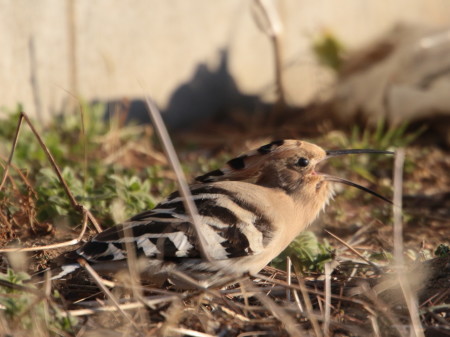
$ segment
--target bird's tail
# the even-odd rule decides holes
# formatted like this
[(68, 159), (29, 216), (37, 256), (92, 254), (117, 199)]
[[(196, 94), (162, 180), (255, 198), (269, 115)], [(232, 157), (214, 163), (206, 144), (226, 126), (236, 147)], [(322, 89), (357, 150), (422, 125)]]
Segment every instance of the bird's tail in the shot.
[(72, 264), (67, 264), (52, 268), (48, 268), (40, 271), (32, 275), (31, 280), (32, 283), (39, 283), (43, 282), (43, 277), (47, 271), (51, 273), (50, 280), (59, 280), (81, 268), (80, 264), (76, 263), (70, 263)]

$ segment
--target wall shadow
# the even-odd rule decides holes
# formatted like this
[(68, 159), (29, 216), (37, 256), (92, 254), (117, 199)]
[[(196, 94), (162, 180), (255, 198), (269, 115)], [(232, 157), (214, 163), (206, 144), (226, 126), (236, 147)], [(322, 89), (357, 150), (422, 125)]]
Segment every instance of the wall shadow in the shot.
[[(225, 118), (230, 111), (235, 110), (244, 111), (248, 113), (262, 113), (266, 112), (270, 109), (270, 105), (262, 102), (258, 96), (254, 95), (247, 95), (243, 94), (239, 91), (235, 82), (229, 71), (228, 62), (228, 51), (223, 48), (220, 52), (220, 63), (216, 69), (211, 70), (203, 63), (198, 65), (189, 81), (180, 85), (173, 93), (170, 98), (167, 108), (161, 111), (162, 115), (167, 127), (172, 130), (188, 128), (210, 120), (219, 116)], [(139, 123), (149, 123), (150, 119), (148, 115), (146, 105), (144, 99), (126, 99), (122, 100), (107, 101), (108, 117), (113, 113), (127, 111), (127, 121), (133, 120)]]

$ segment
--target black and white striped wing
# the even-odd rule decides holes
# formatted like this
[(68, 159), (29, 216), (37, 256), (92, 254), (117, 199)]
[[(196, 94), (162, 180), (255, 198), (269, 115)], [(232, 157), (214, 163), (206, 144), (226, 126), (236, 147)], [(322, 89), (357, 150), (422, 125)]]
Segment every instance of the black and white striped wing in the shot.
[[(166, 261), (181, 262), (186, 259), (201, 259), (200, 252), (194, 229), (184, 208), (183, 201), (178, 192), (175, 192), (153, 209), (136, 215), (123, 224), (111, 228), (99, 234), (79, 249), (77, 253), (91, 262), (113, 261), (124, 260), (127, 256), (126, 244), (130, 244), (135, 248), (137, 255)], [(247, 201), (241, 200), (234, 193), (212, 184), (193, 186), (191, 192), (200, 216), (201, 229), (208, 242), (208, 250), (213, 259), (219, 260), (256, 254), (263, 250), (270, 239), (269, 222), (256, 207)]]

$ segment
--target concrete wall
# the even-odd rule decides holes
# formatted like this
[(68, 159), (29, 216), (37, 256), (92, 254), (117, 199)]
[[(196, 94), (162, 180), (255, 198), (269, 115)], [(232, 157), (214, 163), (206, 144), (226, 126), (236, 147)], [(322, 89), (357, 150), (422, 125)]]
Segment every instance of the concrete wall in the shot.
[[(226, 105), (238, 91), (251, 103), (255, 97), (270, 102), (274, 97), (273, 87), (274, 71), (273, 55), (269, 39), (257, 28), (252, 12), (253, 1), (249, 0), (63, 0), (0, 0), (0, 106), (12, 108), (19, 102), (24, 103), (26, 111), (44, 119), (63, 109), (78, 96), (88, 100), (119, 100), (123, 98), (138, 99), (149, 93), (164, 111), (171, 106), (173, 117), (198, 111), (205, 114)], [(285, 65), (285, 83), (288, 102), (297, 105), (304, 104), (329, 84), (329, 73), (317, 65), (310, 52), (311, 41), (324, 29), (329, 29), (350, 47), (357, 47), (382, 33), (399, 21), (418, 22), (435, 26), (449, 25), (450, 21), (450, 0), (402, 0), (392, 1), (346, 0), (274, 0), (283, 24), (283, 61)]]

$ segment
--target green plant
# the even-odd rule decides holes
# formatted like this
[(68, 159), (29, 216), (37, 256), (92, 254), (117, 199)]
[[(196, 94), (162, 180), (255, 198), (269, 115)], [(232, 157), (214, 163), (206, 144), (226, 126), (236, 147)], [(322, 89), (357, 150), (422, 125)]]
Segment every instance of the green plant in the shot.
[[(163, 177), (166, 168), (160, 165), (150, 166), (138, 173), (118, 161), (113, 164), (105, 164), (105, 157), (114, 156), (123, 144), (135, 141), (139, 142), (149, 132), (145, 127), (129, 126), (121, 126), (118, 120), (113, 118), (109, 124), (104, 120), (104, 106), (99, 104), (91, 105), (81, 103), (83, 114), (83, 123), (79, 114), (66, 114), (54, 117), (50, 124), (40, 135), (61, 170), (63, 178), (77, 201), (92, 211), (103, 225), (108, 225), (142, 211), (153, 207), (158, 199), (171, 192), (174, 186), (168, 179)], [(64, 218), (68, 224), (78, 224), (81, 218), (79, 213), (73, 207), (55, 172), (51, 167), (43, 150), (27, 124), (23, 123), (13, 158), (14, 169), (9, 170), (10, 177), (0, 193), (0, 201), (5, 218), (12, 218), (11, 223), (21, 225), (24, 220), (28, 223), (28, 219), (53, 223)], [(0, 129), (0, 142), (2, 140), (3, 162), (8, 158), (17, 125), (20, 109), (10, 113), (5, 123), (9, 127)], [(114, 218), (119, 207), (123, 209), (122, 215)]]
[[(15, 317), (17, 317), (31, 305), (31, 297), (16, 289), (2, 286), (0, 288), (0, 303), (4, 308), (4, 313), (7, 319), (12, 319)], [(15, 285), (23, 285), (23, 281), (30, 279), (29, 275), (23, 272), (15, 273), (12, 269), (8, 269), (6, 274), (0, 273), (0, 280), (6, 281)], [(23, 321), (24, 325), (28, 325), (30, 323)]]
[[(7, 269), (6, 273), (0, 273), (0, 280), (5, 281), (5, 285), (0, 285), (0, 304), (2, 308), (0, 315), (4, 315), (11, 328), (32, 331), (38, 325), (47, 329), (51, 335), (60, 335), (61, 332), (69, 333), (73, 333), (73, 327), (78, 324), (77, 319), (63, 313), (55, 304), (40, 293), (35, 286), (23, 283), (31, 278), (27, 273), (21, 272), (15, 272), (11, 269)], [(12, 286), (6, 286), (7, 282)]]
[(278, 268), (285, 269), (286, 258), (290, 257), (294, 265), (305, 274), (314, 273), (323, 273), (325, 263), (332, 261), (334, 255), (332, 248), (326, 240), (321, 243), (313, 232), (305, 231), (298, 236), (296, 240), (291, 243), (277, 258), (273, 260), (272, 265)]
[[(424, 127), (412, 132), (407, 131), (408, 124), (404, 123), (397, 127), (391, 127), (387, 126), (384, 120), (380, 119), (374, 129), (367, 127), (363, 129), (356, 125), (352, 129), (350, 136), (345, 136), (340, 133), (332, 133), (329, 137), (329, 141), (339, 148), (352, 148), (386, 150), (394, 151), (398, 147), (405, 147), (412, 143), (419, 135), (425, 131)], [(376, 183), (375, 175), (389, 177), (391, 176), (392, 158), (388, 156), (364, 155), (360, 156), (347, 156), (339, 158), (339, 160), (329, 160), (330, 164), (337, 169), (354, 173), (368, 181)], [(414, 163), (406, 158), (405, 163), (405, 170), (410, 170)], [(354, 191), (348, 193), (357, 193)]]
[(125, 209), (125, 213), (127, 217), (131, 216), (145, 210), (153, 208), (156, 204), (155, 199), (149, 192), (150, 191), (151, 183), (149, 179), (141, 180), (138, 176), (133, 176), (111, 175), (109, 178), (115, 185), (110, 184), (109, 187), (114, 187), (118, 198), (123, 202)]
[(436, 256), (441, 257), (445, 257), (450, 256), (450, 246), (445, 244), (440, 244), (436, 249), (434, 253)]
[(369, 255), (369, 259), (375, 261), (392, 261), (393, 259), (393, 254), (384, 250), (382, 250), (378, 252), (373, 252), (370, 254)]
[(344, 59), (345, 49), (342, 42), (334, 35), (330, 31), (325, 31), (313, 42), (312, 49), (315, 56), (318, 61), (323, 65), (337, 72), (341, 69)]
[(397, 126), (388, 126), (386, 122), (383, 118), (380, 118), (377, 123), (375, 130), (367, 127), (363, 130), (356, 124), (352, 129), (351, 134), (348, 140), (348, 144), (341, 144), (344, 145), (366, 148), (373, 147), (382, 150), (398, 147), (404, 147), (410, 144), (425, 131), (426, 127), (422, 127), (413, 132), (408, 132), (408, 122), (404, 122)]
[[(74, 170), (71, 166), (62, 168), (62, 175), (69, 188), (78, 201), (93, 212), (101, 220), (103, 224), (109, 224), (113, 222), (113, 214), (117, 214), (115, 208), (119, 207), (118, 202), (120, 202), (123, 209), (123, 215), (114, 221), (120, 221), (144, 210), (150, 209), (154, 207), (156, 203), (156, 198), (150, 193), (153, 179), (142, 179), (128, 171), (121, 171), (119, 175), (111, 171), (107, 171), (105, 175), (101, 177), (90, 177), (84, 182)], [(61, 216), (68, 217), (71, 224), (77, 223), (80, 219), (80, 215), (72, 206), (65, 192), (53, 170), (49, 168), (42, 168), (36, 176), (36, 190), (38, 198), (36, 204), (38, 211), (37, 218), (41, 221), (47, 221), (61, 217)]]

